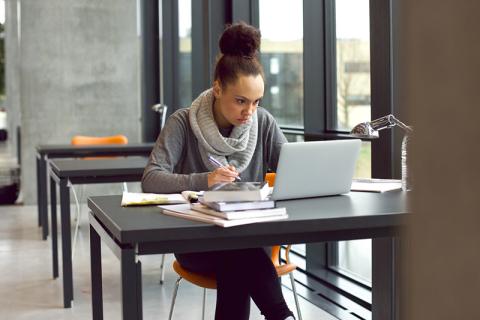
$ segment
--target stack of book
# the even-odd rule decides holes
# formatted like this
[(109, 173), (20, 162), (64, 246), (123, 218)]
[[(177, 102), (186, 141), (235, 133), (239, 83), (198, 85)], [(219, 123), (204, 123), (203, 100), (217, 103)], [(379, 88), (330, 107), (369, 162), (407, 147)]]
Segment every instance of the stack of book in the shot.
[(199, 197), (199, 202), (188, 205), (161, 206), (164, 214), (171, 215), (214, 224), (219, 226), (226, 227), (260, 222), (280, 220), (288, 218), (285, 208), (275, 208), (275, 202), (268, 198), (269, 194), (269, 186), (263, 183), (241, 182), (235, 182), (218, 185), (203, 193), (203, 196)]

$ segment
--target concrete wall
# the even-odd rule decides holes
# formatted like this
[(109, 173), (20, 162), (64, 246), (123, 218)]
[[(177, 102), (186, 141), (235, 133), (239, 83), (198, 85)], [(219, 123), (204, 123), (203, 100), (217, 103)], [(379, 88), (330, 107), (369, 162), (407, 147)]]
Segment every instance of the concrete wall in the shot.
[[(41, 144), (69, 143), (72, 136), (78, 134), (99, 136), (104, 135), (125, 134), (131, 143), (141, 140), (139, 60), (140, 56), (140, 41), (137, 32), (137, 2), (133, 0), (21, 0), (18, 9), (16, 4), (19, 0), (7, 1), (8, 25), (20, 26), (20, 40), (16, 39), (14, 28), (10, 31), (7, 46), (7, 65), (11, 64), (8, 81), (7, 94), (11, 110), (15, 110), (21, 114), (22, 189), (25, 203), (36, 202), (35, 167), (35, 146)], [(90, 186), (89, 190), (102, 194), (112, 188)], [(112, 187), (118, 193), (121, 187)], [(20, 14), (14, 14), (20, 9)]]
[(415, 130), (412, 153), (414, 185), (411, 207), (412, 214), (408, 230), (405, 256), (403, 260), (405, 273), (402, 290), (403, 294), (401, 319), (415, 320), (480, 319), (479, 299), (480, 283), (480, 131), (479, 85), (480, 81), (479, 1), (402, 0), (398, 2), (402, 10), (400, 22), (402, 33), (399, 58), (402, 83), (400, 95), (408, 108)]

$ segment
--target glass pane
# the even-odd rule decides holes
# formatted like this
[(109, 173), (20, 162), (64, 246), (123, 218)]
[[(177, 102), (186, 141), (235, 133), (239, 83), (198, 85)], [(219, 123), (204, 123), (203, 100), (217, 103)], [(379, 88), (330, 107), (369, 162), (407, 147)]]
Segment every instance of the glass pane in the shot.
[(369, 0), (336, 0), (336, 46), (337, 58), (336, 56), (337, 70), (336, 74), (337, 80), (337, 118), (336, 129), (350, 131), (356, 124), (370, 120), (370, 42), (369, 19)]
[(191, 106), (192, 98), (192, 81), (191, 72), (192, 68), (191, 51), (191, 31), (192, 25), (191, 4), (191, 0), (179, 0), (178, 4), (179, 6), (178, 10), (179, 14), (178, 24), (179, 34), (179, 101), (180, 105), (174, 107), (178, 108)]
[[(370, 77), (370, 57), (369, 0), (336, 0), (335, 4), (336, 12), (336, 69), (337, 87), (337, 117), (336, 130), (349, 131), (358, 123), (371, 120)], [(366, 284), (371, 284), (371, 240), (366, 240), (345, 241), (337, 243), (337, 259), (332, 266), (342, 273)], [(371, 142), (363, 142), (354, 177), (371, 178)]]
[(285, 136), (288, 142), (304, 142), (304, 135), (302, 134), (296, 134), (288, 133), (284, 133)]
[(264, 96), (261, 105), (267, 109), (274, 115), (280, 126), (303, 128), (303, 0), (259, 0), (259, 9), (260, 29), (262, 34), (261, 61), (265, 71), (266, 85)]
[(296, 253), (304, 257), (306, 256), (306, 245), (304, 244), (294, 244), (296, 245), (292, 245), (291, 250)]
[(344, 241), (338, 242), (338, 259), (336, 267), (339, 271), (364, 283), (371, 285), (372, 277), (372, 251), (371, 249), (372, 245), (370, 239), (363, 239), (365, 240)]
[(371, 144), (372, 143), (363, 141), (361, 147), (359, 157), (356, 164), (356, 168), (354, 176), (354, 178), (371, 178)]

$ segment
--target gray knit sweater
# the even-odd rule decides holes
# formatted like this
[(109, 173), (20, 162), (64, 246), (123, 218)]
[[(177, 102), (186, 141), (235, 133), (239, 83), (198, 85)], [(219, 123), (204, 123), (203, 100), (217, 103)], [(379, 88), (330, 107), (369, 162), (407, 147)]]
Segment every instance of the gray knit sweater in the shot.
[[(187, 190), (206, 190), (208, 186), (208, 175), (209, 171), (202, 162), (198, 147), (198, 143), (190, 125), (188, 115), (190, 109), (186, 108), (177, 111), (170, 116), (159, 136), (153, 149), (142, 178), (142, 188), (144, 192), (161, 193), (175, 193)], [(268, 170), (276, 171), (281, 145), (287, 141), (272, 115), (259, 106), (257, 110), (258, 122), (258, 136), (256, 148), (249, 165), (240, 175), (242, 181), (263, 181), (265, 174)]]

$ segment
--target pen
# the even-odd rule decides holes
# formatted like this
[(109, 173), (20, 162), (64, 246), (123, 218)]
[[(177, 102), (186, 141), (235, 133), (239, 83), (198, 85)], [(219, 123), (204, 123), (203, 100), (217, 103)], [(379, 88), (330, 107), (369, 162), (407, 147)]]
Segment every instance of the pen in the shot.
[[(209, 161), (215, 165), (220, 168), (220, 167), (224, 167), (224, 165), (217, 160), (211, 156), (208, 156)], [(238, 176), (234, 178), (237, 180), (241, 180), (242, 179)]]

